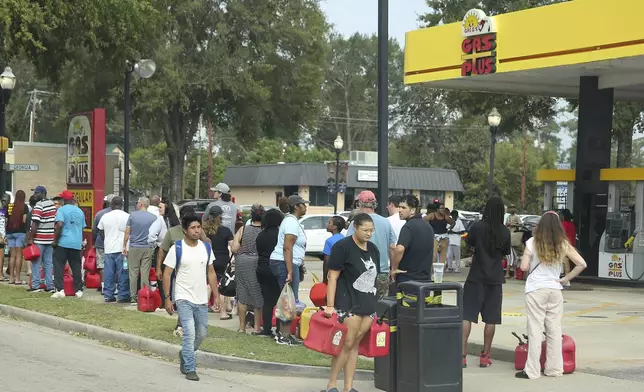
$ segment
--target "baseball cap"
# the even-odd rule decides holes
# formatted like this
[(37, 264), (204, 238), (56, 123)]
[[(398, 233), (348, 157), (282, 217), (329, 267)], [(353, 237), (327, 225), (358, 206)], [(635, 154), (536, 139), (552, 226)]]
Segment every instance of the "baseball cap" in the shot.
[(32, 191), (34, 191), (36, 193), (47, 193), (47, 191), (45, 187), (41, 185), (39, 185), (32, 189)]
[(211, 207), (209, 211), (209, 215), (214, 217), (223, 215), (223, 211), (221, 207), (216, 205), (212, 207)]
[(288, 201), (291, 206), (295, 206), (301, 204), (308, 204), (311, 202), (310, 201), (303, 199), (301, 196), (297, 195), (292, 195), (288, 197)]
[(106, 202), (111, 203), (111, 201), (118, 195), (113, 194), (109, 194), (104, 197), (104, 201), (108, 201)]
[(366, 190), (361, 192), (358, 196), (358, 199), (360, 203), (364, 203), (368, 204), (377, 202), (376, 201), (376, 197), (375, 195), (372, 191)]
[(69, 190), (65, 190), (58, 194), (58, 197), (60, 197), (64, 200), (71, 200), (74, 198), (74, 194), (70, 191)]
[(218, 183), (215, 187), (211, 188), (211, 191), (214, 191), (219, 192), (224, 194), (228, 194), (230, 193), (230, 189), (228, 185), (224, 183)]

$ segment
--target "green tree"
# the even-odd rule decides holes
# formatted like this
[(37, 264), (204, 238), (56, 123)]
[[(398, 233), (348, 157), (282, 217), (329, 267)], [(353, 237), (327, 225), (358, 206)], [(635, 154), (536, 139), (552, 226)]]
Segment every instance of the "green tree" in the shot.
[(613, 138), (617, 144), (616, 158), (615, 163), (617, 168), (622, 168), (631, 167), (632, 162), (631, 160), (633, 152), (633, 138), (636, 132), (641, 132), (644, 125), (643, 110), (644, 112), (644, 104), (631, 102), (616, 102), (614, 106), (613, 115)]
[(130, 156), (131, 164), (135, 170), (133, 174), (131, 187), (138, 190), (157, 189), (167, 189), (170, 184), (170, 173), (166, 151), (167, 149), (165, 142), (161, 142), (142, 148), (135, 148)]
[(327, 149), (312, 147), (307, 149), (303, 149), (298, 146), (284, 143), (274, 139), (263, 139), (258, 142), (254, 148), (248, 151), (238, 164), (275, 164), (279, 162), (293, 163), (297, 162), (318, 163), (335, 160), (335, 152)]
[[(331, 146), (337, 135), (342, 135), (347, 150), (373, 150), (377, 142), (377, 77), (378, 73), (377, 62), (378, 35), (365, 35), (357, 33), (347, 38), (333, 32), (328, 39), (330, 48), (326, 57), (327, 68), (324, 82), (322, 86), (322, 111), (313, 135), (318, 145)], [(398, 98), (403, 88), (403, 52), (399, 44), (394, 38), (389, 43), (389, 88), (390, 106), (398, 105)]]

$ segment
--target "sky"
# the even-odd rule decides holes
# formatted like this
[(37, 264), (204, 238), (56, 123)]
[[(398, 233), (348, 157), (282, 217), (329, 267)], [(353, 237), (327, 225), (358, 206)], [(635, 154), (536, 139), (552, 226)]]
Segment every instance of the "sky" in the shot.
[[(377, 33), (378, 27), (378, 0), (321, 0), (321, 6), (326, 15), (329, 22), (333, 25), (335, 30), (346, 36), (359, 32), (364, 34)], [(429, 10), (425, 0), (389, 0), (389, 35), (396, 38), (404, 48), (405, 33), (418, 28), (418, 16), (425, 13)], [(567, 149), (573, 141), (566, 133), (560, 131), (559, 136), (562, 140), (562, 148)], [(556, 118), (562, 122), (566, 118)]]

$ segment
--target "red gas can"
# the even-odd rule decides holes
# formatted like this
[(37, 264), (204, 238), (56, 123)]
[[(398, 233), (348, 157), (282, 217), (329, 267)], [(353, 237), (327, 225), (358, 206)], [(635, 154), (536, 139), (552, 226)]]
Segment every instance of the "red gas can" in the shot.
[(299, 327), (301, 319), (301, 316), (297, 316), (296, 319), (291, 322), (290, 330), (290, 334), (298, 338), (300, 338), (298, 331), (299, 331)]
[(64, 290), (65, 296), (75, 296), (74, 281), (72, 276), (68, 274), (64, 274), (63, 280), (64, 286)]
[(313, 285), (310, 291), (310, 299), (315, 307), (320, 307), (326, 305), (326, 301), (327, 285), (323, 283), (319, 282)]
[(516, 280), (525, 280), (525, 272), (519, 268), (515, 268), (515, 272), (514, 276)]
[(156, 311), (157, 307), (157, 301), (152, 291), (149, 287), (145, 286), (138, 291), (138, 300), (137, 309), (142, 312), (152, 312)]
[[(572, 374), (576, 369), (576, 346), (574, 340), (569, 335), (562, 335), (562, 348), (563, 360), (564, 364), (563, 367), (564, 374)], [(528, 345), (521, 340), (514, 332), (513, 335), (519, 339), (519, 344), (515, 350), (515, 369), (519, 370), (523, 370), (527, 361), (528, 351)], [(542, 347), (540, 359), (541, 369), (545, 370), (546, 353), (547, 343), (545, 339), (542, 343)]]
[(388, 355), (390, 344), (390, 326), (381, 320), (374, 319), (371, 327), (365, 335), (359, 345), (359, 355), (367, 357), (379, 357)]
[(157, 308), (161, 308), (163, 307), (163, 303), (159, 289), (155, 288), (153, 289), (151, 289), (153, 298), (154, 298), (154, 303), (156, 307)]
[(28, 261), (32, 261), (37, 260), (40, 256), (41, 254), (39, 249), (37, 245), (33, 244), (24, 248), (22, 252), (23, 254), (24, 259)]
[[(570, 374), (574, 372), (576, 368), (576, 346), (574, 341), (571, 336), (566, 335), (562, 335), (562, 347), (564, 374)], [(542, 370), (545, 369), (545, 362), (546, 356), (547, 342), (544, 340), (542, 344), (542, 349), (540, 361)]]
[(346, 336), (347, 328), (335, 313), (331, 318), (327, 318), (322, 310), (314, 314), (311, 318), (309, 332), (304, 342), (304, 346), (318, 352), (329, 355), (336, 356), (340, 353)]
[(85, 278), (85, 286), (86, 288), (95, 289), (100, 287), (101, 285), (100, 276), (98, 273), (94, 272), (87, 272)]

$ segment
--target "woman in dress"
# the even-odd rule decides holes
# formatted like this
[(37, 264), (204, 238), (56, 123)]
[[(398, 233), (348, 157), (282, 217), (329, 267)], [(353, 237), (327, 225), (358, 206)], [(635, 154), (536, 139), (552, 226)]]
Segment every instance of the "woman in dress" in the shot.
[(272, 330), (272, 324), (273, 310), (277, 303), (280, 293), (280, 287), (277, 280), (271, 270), (269, 264), (270, 256), (277, 244), (280, 225), (283, 219), (283, 214), (278, 209), (273, 209), (266, 212), (263, 219), (263, 230), (258, 236), (256, 240), (256, 244), (258, 255), (258, 265), (256, 273), (264, 303), (262, 310), (263, 327), (260, 336), (274, 337)]
[(263, 303), (263, 299), (256, 272), (258, 264), (258, 251), (256, 242), (258, 236), (262, 230), (262, 219), (265, 213), (264, 206), (255, 203), (251, 208), (250, 218), (251, 224), (238, 229), (232, 244), (232, 251), (235, 255), (235, 277), (237, 284), (237, 292), (239, 323), (238, 332), (245, 333), (247, 320), (246, 321), (247, 312), (251, 307), (254, 312), (254, 330), (253, 335), (260, 335), (261, 310)]
[[(516, 373), (516, 378), (535, 379), (541, 376), (540, 360), (543, 334), (545, 328), (547, 346), (544, 375), (551, 377), (563, 376), (562, 331), (563, 301), (562, 288), (586, 268), (586, 263), (576, 250), (569, 242), (558, 215), (555, 211), (548, 211), (542, 217), (535, 230), (533, 237), (526, 242), (526, 248), (521, 261), (521, 269), (529, 273), (525, 286), (528, 341), (528, 357), (524, 371)], [(560, 279), (563, 262), (566, 258), (574, 263), (575, 268)]]
[[(232, 246), (233, 234), (230, 229), (222, 224), (222, 219), (223, 211), (220, 206), (212, 206), (208, 212), (208, 215), (204, 222), (203, 227), (205, 234), (211, 242), (212, 250), (215, 256), (215, 261), (213, 265), (219, 282), (221, 280), (230, 263), (230, 247)], [(213, 310), (220, 311), (220, 320), (228, 320), (232, 319), (232, 315), (227, 312), (231, 298), (220, 296), (219, 308)]]
[(332, 248), (328, 264), (329, 271), (327, 291), (327, 305), (324, 309), (325, 316), (330, 317), (335, 313), (340, 317), (344, 317), (344, 324), (347, 328), (346, 337), (340, 354), (332, 359), (331, 372), (327, 387), (327, 392), (340, 392), (337, 388), (337, 379), (340, 371), (344, 370), (344, 391), (353, 391), (353, 382), (358, 356), (358, 347), (360, 342), (372, 325), (372, 318), (376, 310), (377, 298), (376, 280), (379, 273), (379, 251), (375, 245), (369, 241), (373, 234), (375, 227), (372, 219), (366, 212), (355, 215), (353, 222), (355, 230), (354, 234), (338, 241)]

